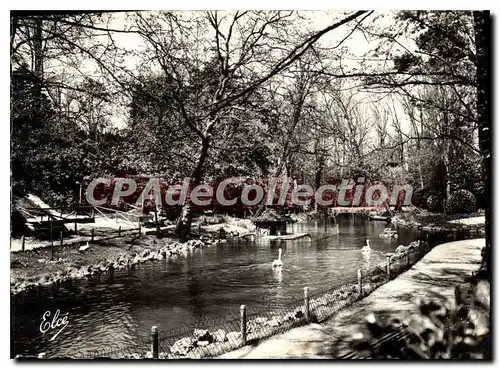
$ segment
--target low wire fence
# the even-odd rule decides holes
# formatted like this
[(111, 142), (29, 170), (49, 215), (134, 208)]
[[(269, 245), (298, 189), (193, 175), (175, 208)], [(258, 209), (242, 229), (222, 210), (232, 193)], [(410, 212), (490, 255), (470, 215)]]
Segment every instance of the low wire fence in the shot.
[(302, 325), (315, 322), (320, 323), (326, 321), (339, 311), (369, 294), (380, 286), (408, 269), (430, 250), (429, 243), (424, 241), (414, 241), (401, 252), (386, 254), (386, 261), (368, 269), (358, 269), (356, 277), (337, 281), (326, 288), (313, 290), (305, 286), (303, 295), (297, 297), (282, 307), (264, 306), (256, 309), (241, 305), (239, 311), (230, 312), (220, 319), (206, 320), (174, 330), (161, 331), (155, 326), (151, 327), (151, 333), (147, 336), (135, 338), (133, 343), (121, 346), (116, 344), (113, 348), (74, 353), (71, 358), (80, 359), (105, 359), (189, 359), (217, 357), (223, 354)]

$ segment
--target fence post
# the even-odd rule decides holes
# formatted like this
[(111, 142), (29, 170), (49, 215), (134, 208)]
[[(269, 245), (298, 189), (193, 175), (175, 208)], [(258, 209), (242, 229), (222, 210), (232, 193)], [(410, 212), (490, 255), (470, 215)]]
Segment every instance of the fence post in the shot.
[(139, 219), (138, 235), (141, 235), (141, 223)]
[(60, 233), (60, 245), (62, 248), (63, 244), (63, 231), (61, 228)]
[(154, 359), (158, 359), (159, 343), (158, 332), (158, 328), (157, 326), (153, 326), (151, 327), (152, 343), (152, 355)]
[(242, 341), (243, 346), (246, 345), (246, 337), (247, 333), (246, 324), (246, 305), (241, 305), (240, 308), (240, 327), (241, 331)]
[(358, 284), (358, 289), (359, 297), (360, 299), (363, 295), (362, 277), (361, 269), (359, 269), (357, 270)]
[(91, 241), (94, 241), (95, 231), (94, 227), (93, 229), (92, 227), (91, 234)]
[(159, 222), (158, 213), (158, 212), (156, 204), (155, 203), (154, 212), (155, 219), (156, 233), (156, 237), (160, 237), (161, 233), (161, 230)]
[(76, 236), (77, 233), (77, 222), (75, 219), (74, 228), (74, 232)]
[(50, 232), (51, 248), (51, 260), (53, 260), (53, 253), (54, 255), (53, 250), (53, 220), (51, 217), (50, 224)]
[(25, 250), (25, 237), (24, 234), (21, 238), (21, 243), (23, 253)]
[(391, 253), (387, 253), (389, 254), (386, 254), (386, 268), (387, 280), (390, 280), (391, 276), (390, 267), (391, 262), (391, 258), (392, 254)]
[(308, 287), (304, 287), (304, 300), (305, 314), (305, 318), (308, 323), (310, 320), (310, 315), (309, 296), (309, 289)]
[(119, 226), (118, 231), (118, 237), (122, 236), (121, 235), (121, 226)]

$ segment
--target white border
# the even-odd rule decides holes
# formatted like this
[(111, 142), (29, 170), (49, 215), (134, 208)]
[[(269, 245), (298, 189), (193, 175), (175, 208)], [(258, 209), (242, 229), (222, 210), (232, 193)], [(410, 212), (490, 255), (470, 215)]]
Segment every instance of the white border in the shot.
[[(206, 2), (189, 0), (179, 1), (116, 1), (88, 0), (82, 3), (78, 2), (66, 2), (50, 0), (42, 2), (26, 1), (11, 3), (16, 9), (63, 9), (80, 10), (84, 7), (90, 10), (108, 10), (112, 9), (135, 10), (141, 8), (145, 10), (160, 9), (182, 10), (225, 9), (303, 9), (307, 10), (334, 9), (402, 9), (460, 9), (490, 9), (495, 17), (495, 3), (491, 1), (457, 1), (436, 3), (436, 1), (422, 0), (417, 3), (403, 3), (399, 1), (388, 1), (378, 2), (360, 1), (338, 2), (310, 0), (306, 2), (293, 1), (253, 1), (247, 4), (224, 0)], [(2, 218), (0, 224), (2, 237), (6, 242), (4, 251), (6, 255), (10, 241), (10, 164), (9, 159), (10, 139), (10, 125), (9, 84), (10, 76), (7, 75), (2, 85), (2, 110), (4, 121), (0, 126), (1, 152), (0, 161), (4, 175), (2, 179), (0, 191), (1, 197)], [(2, 305), (4, 327), (2, 331), (2, 359), (8, 359), (7, 367), (15, 366), (15, 361), (10, 360), (10, 300)], [(8, 11), (2, 11), (2, 22), (5, 45), (1, 50), (3, 70), (6, 75), (10, 69), (9, 53), (6, 46), (9, 33), (9, 15)], [(9, 256), (2, 258), (3, 268), (4, 282), (10, 273)], [(176, 363), (161, 363), (170, 367), (176, 367), (181, 365), (200, 366), (208, 362)], [(498, 24), (496, 18), (493, 23), (495, 27), (494, 50), (498, 45)], [(335, 362), (327, 365), (333, 365), (340, 368), (360, 364)], [(10, 292), (10, 284), (4, 283), (2, 296), (6, 299)], [(494, 164), (493, 173), (499, 173), (500, 161), (496, 160)], [(495, 250), (495, 265), (499, 265), (500, 251)], [(293, 365), (318, 365), (311, 362), (293, 362)], [(95, 362), (93, 367), (105, 367), (105, 362)], [(151, 364), (147, 362), (130, 364), (135, 367)], [(500, 135), (495, 128), (495, 142), (499, 142)], [(495, 79), (494, 86), (498, 86), (498, 73), (494, 73)], [(498, 106), (499, 96), (497, 91), (494, 106)], [(495, 216), (499, 208), (498, 201), (495, 201)], [(402, 365), (419, 366), (423, 364), (406, 363)], [(496, 338), (495, 353), (499, 353), (497, 349), (499, 340)], [(67, 362), (71, 365), (84, 365), (84, 363)], [(499, 285), (495, 283), (496, 289), (491, 295), (495, 296)], [(230, 362), (225, 365), (234, 366), (239, 362)], [(268, 362), (263, 362), (262, 366), (273, 365)], [(493, 229), (497, 229), (496, 215)], [(497, 308), (493, 314), (498, 320)], [(32, 364), (25, 364), (25, 368), (35, 366)], [(448, 361), (446, 365), (458, 365)], [(373, 361), (360, 365), (373, 364)], [(500, 182), (495, 181), (498, 187)]]

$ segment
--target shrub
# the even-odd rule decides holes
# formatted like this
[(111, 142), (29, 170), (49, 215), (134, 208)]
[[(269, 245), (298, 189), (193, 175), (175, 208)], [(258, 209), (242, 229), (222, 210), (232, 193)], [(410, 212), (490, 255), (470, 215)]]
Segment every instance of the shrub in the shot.
[(476, 200), (474, 194), (464, 189), (460, 189), (460, 190), (453, 192), (446, 203), (445, 209), (447, 214), (466, 214), (474, 212), (476, 209)]
[(348, 348), (360, 358), (384, 359), (487, 359), (491, 358), (489, 319), (490, 318), (489, 283), (481, 281), (466, 292), (457, 287), (455, 291), (455, 298), (446, 302), (429, 300), (420, 303), (419, 314), (412, 315), (409, 320), (403, 322), (397, 318), (385, 321), (372, 313), (366, 319), (366, 333), (358, 332), (348, 344)]
[(424, 201), (425, 197), (424, 196), (424, 192), (425, 190), (419, 188), (415, 190), (414, 190), (411, 201), (413, 206), (419, 207), (423, 207), (425, 206)]
[(438, 212), (443, 210), (443, 201), (441, 196), (435, 195), (430, 195), (427, 199), (426, 201), (427, 209), (434, 212)]
[(11, 214), (11, 235), (15, 237), (25, 234), (26, 222), (26, 218), (17, 210), (13, 210)]

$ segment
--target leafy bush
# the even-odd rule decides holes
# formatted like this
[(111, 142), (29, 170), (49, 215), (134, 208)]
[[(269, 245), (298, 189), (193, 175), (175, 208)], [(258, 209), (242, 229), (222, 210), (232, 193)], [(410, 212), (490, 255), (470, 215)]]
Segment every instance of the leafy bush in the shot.
[(412, 204), (417, 207), (420, 207), (427, 208), (427, 205), (426, 200), (431, 196), (435, 196), (443, 198), (440, 196), (440, 192), (438, 189), (428, 186), (424, 187), (423, 189), (419, 187), (417, 188), (415, 184), (412, 199)]
[(26, 225), (26, 218), (17, 210), (13, 210), (11, 214), (11, 235), (16, 237), (25, 234)]
[(434, 212), (439, 212), (443, 210), (443, 201), (441, 196), (435, 195), (430, 195), (427, 199), (426, 201), (427, 209)]
[(411, 199), (412, 205), (413, 205), (417, 207), (423, 207), (425, 206), (424, 201), (425, 199), (424, 194), (424, 190), (419, 188), (417, 189), (415, 189), (412, 196), (412, 201)]
[(481, 280), (474, 288), (472, 295), (466, 298), (457, 286), (455, 290), (455, 299), (451, 299), (445, 304), (435, 301), (426, 301), (420, 304), (420, 314), (411, 317), (410, 322), (403, 322), (397, 318), (384, 322), (373, 314), (369, 315), (366, 320), (366, 327), (369, 333), (365, 334), (359, 333), (355, 335), (349, 345), (351, 352), (358, 358), (387, 359), (487, 359), (491, 358), (489, 322), (490, 309), (489, 290), (489, 284)]
[(453, 192), (446, 203), (445, 209), (447, 214), (464, 214), (473, 213), (476, 209), (476, 200), (473, 193), (464, 189), (460, 189), (460, 190)]

